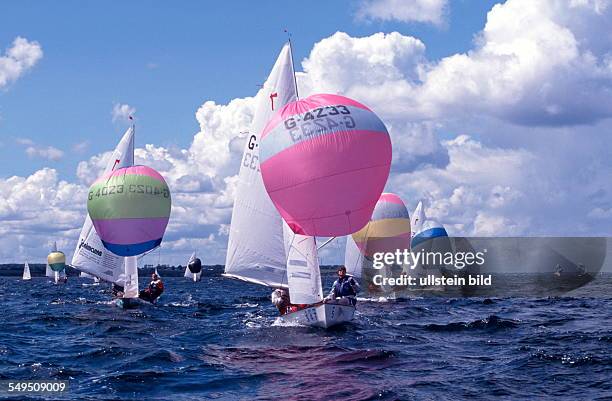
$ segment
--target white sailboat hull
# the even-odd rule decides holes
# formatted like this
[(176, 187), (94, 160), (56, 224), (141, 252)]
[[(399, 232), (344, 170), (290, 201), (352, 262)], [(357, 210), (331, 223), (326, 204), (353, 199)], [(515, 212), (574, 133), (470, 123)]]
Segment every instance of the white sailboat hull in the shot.
[(314, 306), (299, 310), (299, 311), (287, 313), (279, 318), (282, 323), (293, 323), (301, 325), (324, 328), (326, 329), (352, 320), (356, 309), (354, 306), (327, 303)]

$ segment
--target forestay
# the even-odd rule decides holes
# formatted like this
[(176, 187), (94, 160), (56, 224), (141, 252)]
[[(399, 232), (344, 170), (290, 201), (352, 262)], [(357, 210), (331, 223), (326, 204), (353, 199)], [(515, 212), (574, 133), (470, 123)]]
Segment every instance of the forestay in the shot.
[(297, 99), (290, 45), (285, 44), (266, 82), (257, 95), (254, 118), (242, 158), (232, 215), (225, 269), (226, 276), (273, 287), (287, 287), (286, 256), (284, 244), (282, 219), (265, 189), (261, 175), (259, 163), (259, 136), (266, 123), (275, 112), (290, 102)]

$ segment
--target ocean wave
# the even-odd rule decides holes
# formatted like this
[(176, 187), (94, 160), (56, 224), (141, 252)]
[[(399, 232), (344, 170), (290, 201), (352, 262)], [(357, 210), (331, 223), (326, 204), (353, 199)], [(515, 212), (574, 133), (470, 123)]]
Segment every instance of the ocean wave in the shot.
[(467, 322), (453, 322), (446, 324), (429, 324), (425, 326), (425, 330), (440, 332), (453, 332), (467, 330), (502, 330), (519, 327), (520, 322), (515, 320), (501, 318), (495, 315), (492, 315), (486, 318)]

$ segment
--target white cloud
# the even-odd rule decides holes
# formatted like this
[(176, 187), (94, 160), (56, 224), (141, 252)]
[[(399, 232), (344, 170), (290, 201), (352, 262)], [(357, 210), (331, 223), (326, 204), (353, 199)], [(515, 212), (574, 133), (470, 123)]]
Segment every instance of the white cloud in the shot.
[(112, 116), (112, 122), (120, 122), (129, 121), (130, 117), (134, 117), (136, 110), (135, 108), (126, 104), (115, 103), (111, 112)]
[(60, 160), (64, 156), (64, 152), (56, 147), (50, 146), (46, 146), (37, 144), (32, 140), (28, 138), (16, 138), (15, 141), (18, 145), (26, 146), (25, 153), (31, 158), (42, 158), (51, 161), (55, 161)]
[(59, 149), (52, 146), (42, 147), (28, 146), (25, 151), (28, 156), (32, 158), (38, 157), (52, 161), (56, 161), (59, 160), (63, 157), (64, 153), (63, 151)]
[(85, 203), (75, 202), (75, 199), (86, 199), (87, 193), (84, 187), (58, 179), (57, 173), (55, 169), (44, 168), (27, 177), (19, 177), (15, 176), (0, 180), (0, 218), (2, 222), (0, 229), (0, 236), (4, 239), (0, 243), (0, 259), (6, 262), (24, 261), (26, 256), (31, 261), (42, 261), (48, 250), (48, 243), (54, 240), (58, 240), (58, 244), (63, 251), (70, 255), (84, 217)]
[(27, 138), (16, 138), (15, 140), (17, 144), (27, 146), (33, 146), (36, 144), (31, 139)]
[(77, 153), (82, 153), (90, 146), (90, 142), (86, 140), (77, 143), (72, 146), (72, 150)]
[[(611, 41), (605, 21), (612, 19), (611, 9), (599, 6), (588, 10), (588, 3), (573, 6), (564, 1), (524, 0), (512, 0), (494, 6), (487, 16), (487, 22), (478, 39), (478, 47), (471, 52), (449, 56), (427, 68), (422, 75), (423, 84), (414, 93), (426, 107), (423, 111), (437, 117), (449, 113), (485, 113), (521, 125), (565, 125), (589, 123), (612, 116), (612, 105), (608, 100), (612, 92), (612, 70), (609, 63)], [(604, 51), (592, 49), (590, 43), (607, 37)]]
[(407, 22), (413, 22), (430, 23), (436, 25), (442, 25), (445, 21), (448, 5), (448, 0), (362, 0), (357, 11), (357, 17), (365, 19), (374, 19), (386, 21), (393, 20)]
[(7, 48), (5, 55), (0, 56), (0, 88), (1, 88), (16, 80), (35, 65), (43, 57), (43, 52), (39, 43), (35, 41), (30, 41), (21, 37), (17, 37), (13, 42), (11, 47)]

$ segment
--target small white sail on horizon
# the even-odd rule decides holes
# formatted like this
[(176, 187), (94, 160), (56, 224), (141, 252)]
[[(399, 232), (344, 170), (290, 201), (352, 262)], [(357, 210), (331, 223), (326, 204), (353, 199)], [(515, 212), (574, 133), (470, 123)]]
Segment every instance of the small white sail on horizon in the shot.
[(422, 201), (419, 201), (412, 215), (411, 222), (411, 236), (413, 237), (422, 231), (422, 228), (426, 218), (423, 207)]
[(31, 280), (32, 277), (31, 276), (29, 265), (27, 261), (26, 261), (24, 265), (23, 275), (22, 276), (22, 280)]

